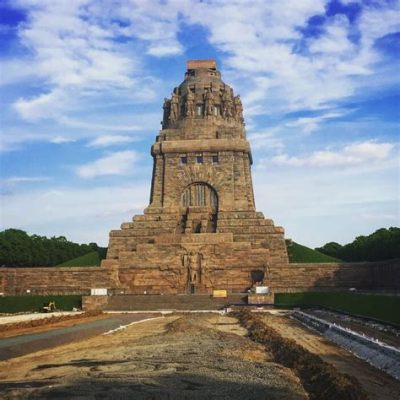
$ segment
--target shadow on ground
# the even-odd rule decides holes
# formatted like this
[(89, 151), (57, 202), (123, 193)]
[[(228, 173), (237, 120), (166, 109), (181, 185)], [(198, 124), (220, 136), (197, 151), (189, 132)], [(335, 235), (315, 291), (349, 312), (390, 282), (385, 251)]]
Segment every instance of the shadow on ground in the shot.
[(260, 383), (244, 384), (232, 381), (206, 378), (202, 375), (184, 374), (170, 374), (147, 379), (140, 381), (132, 379), (86, 378), (80, 379), (70, 384), (58, 385), (48, 379), (44, 381), (33, 381), (21, 383), (0, 383), (0, 389), (4, 394), (5, 399), (23, 398), (28, 399), (72, 399), (76, 398), (85, 399), (129, 399), (142, 400), (159, 399), (163, 400), (188, 399), (227, 399), (238, 400), (255, 399), (299, 399), (298, 394), (293, 393), (293, 397), (287, 390), (282, 390)]

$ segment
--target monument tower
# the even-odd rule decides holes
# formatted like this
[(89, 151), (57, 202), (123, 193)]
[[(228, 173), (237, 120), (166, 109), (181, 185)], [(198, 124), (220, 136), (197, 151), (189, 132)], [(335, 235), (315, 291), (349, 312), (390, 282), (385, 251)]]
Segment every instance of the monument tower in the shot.
[(145, 210), (143, 215), (134, 216), (133, 221), (121, 224), (121, 229), (111, 231), (107, 257), (102, 266), (116, 268), (121, 288), (127, 293), (207, 293), (217, 289), (239, 292), (246, 290), (256, 281), (263, 279), (267, 285), (269, 267), (288, 264), (283, 228), (274, 226), (273, 222), (255, 209), (251, 172), (252, 157), (249, 143), (246, 138), (240, 95), (235, 95), (231, 87), (223, 82), (214, 60), (192, 60), (188, 62), (184, 81), (174, 89), (170, 98), (164, 100), (162, 128), (151, 149), (154, 162), (149, 206)]

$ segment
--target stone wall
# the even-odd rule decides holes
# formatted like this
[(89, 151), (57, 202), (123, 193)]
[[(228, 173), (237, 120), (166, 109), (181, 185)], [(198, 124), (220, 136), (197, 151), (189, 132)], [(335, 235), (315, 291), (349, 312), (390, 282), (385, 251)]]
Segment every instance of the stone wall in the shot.
[[(0, 291), (6, 295), (31, 294), (89, 294), (91, 288), (108, 288), (110, 293), (161, 293), (174, 293), (172, 282), (177, 279), (176, 275), (167, 270), (141, 268), (133, 270), (123, 268), (119, 271), (110, 261), (107, 267), (39, 268), (0, 268)], [(377, 290), (400, 291), (400, 259), (382, 262), (368, 263), (293, 264), (283, 265), (269, 268), (264, 282), (274, 292), (295, 292), (307, 290), (330, 290), (356, 288), (360, 290)], [(214, 272), (214, 280), (212, 288), (219, 289), (227, 288), (231, 291), (238, 292), (246, 286), (250, 286), (250, 269), (237, 267), (230, 269), (226, 267)], [(128, 279), (137, 285), (137, 290), (129, 290), (129, 285), (125, 284)], [(169, 282), (169, 286), (164, 282)]]
[(324, 263), (318, 264), (296, 263), (292, 263), (285, 266), (276, 267), (272, 267), (266, 281), (266, 285), (270, 286), (276, 292), (287, 292), (307, 290), (328, 290), (335, 289), (352, 288), (368, 290), (400, 290), (400, 259), (378, 262), (348, 263)]
[(57, 267), (49, 268), (38, 267), (34, 268), (0, 268), (0, 291), (6, 295), (43, 294), (89, 294), (91, 288), (116, 288), (118, 285), (118, 274), (116, 270), (112, 268), (90, 267), (77, 267), (63, 268)]

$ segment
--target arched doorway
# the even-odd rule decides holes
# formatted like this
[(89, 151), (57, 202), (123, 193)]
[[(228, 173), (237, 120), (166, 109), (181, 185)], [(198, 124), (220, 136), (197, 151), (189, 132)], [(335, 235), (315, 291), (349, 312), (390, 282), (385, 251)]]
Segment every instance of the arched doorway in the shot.
[(216, 232), (217, 224), (218, 200), (218, 196), (216, 190), (208, 184), (204, 182), (197, 182), (189, 185), (183, 190), (181, 197), (181, 207), (185, 210), (183, 215), (181, 217), (181, 233), (211, 233)]

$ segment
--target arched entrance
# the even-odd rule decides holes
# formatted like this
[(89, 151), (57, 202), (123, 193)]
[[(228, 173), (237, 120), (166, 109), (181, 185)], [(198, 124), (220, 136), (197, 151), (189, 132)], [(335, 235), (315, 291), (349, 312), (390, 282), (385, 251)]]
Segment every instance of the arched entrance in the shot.
[(208, 184), (204, 182), (198, 182), (188, 185), (183, 191), (181, 197), (181, 205), (183, 212), (181, 219), (180, 228), (182, 233), (211, 233), (216, 232), (217, 224), (218, 200), (218, 196), (216, 190)]

